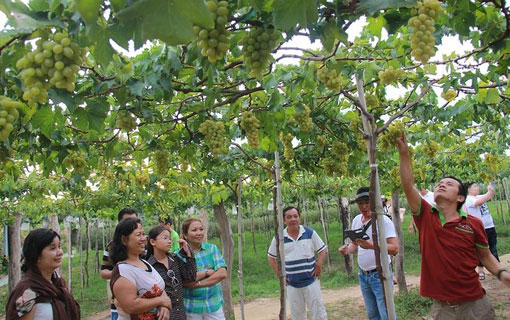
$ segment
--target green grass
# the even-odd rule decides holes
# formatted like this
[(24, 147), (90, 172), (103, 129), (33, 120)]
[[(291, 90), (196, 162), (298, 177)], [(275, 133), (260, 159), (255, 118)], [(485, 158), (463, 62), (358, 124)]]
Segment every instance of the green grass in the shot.
[[(249, 300), (264, 297), (278, 297), (280, 290), (278, 281), (267, 261), (267, 249), (273, 236), (269, 233), (256, 232), (255, 239), (257, 254), (253, 250), (251, 233), (249, 231), (249, 224), (246, 223), (243, 246), (243, 266), (245, 299)], [(347, 276), (344, 267), (344, 259), (338, 252), (338, 248), (341, 244), (341, 233), (336, 214), (336, 208), (330, 207), (329, 247), (331, 254), (331, 270), (327, 270), (327, 261), (323, 267), (323, 274), (321, 278), (321, 283), (325, 288), (334, 289), (357, 285), (357, 277), (355, 271), (353, 276)], [(93, 272), (93, 261), (95, 253), (90, 252), (89, 271), (90, 276), (89, 287), (84, 289), (84, 299), (80, 298), (79, 271), (79, 262), (76, 256), (73, 260), (73, 294), (80, 304), (82, 309), (82, 316), (108, 309), (108, 302), (106, 296), (106, 282)], [(406, 231), (410, 221), (409, 209), (402, 225), (405, 248), (405, 269), (408, 274), (420, 274), (420, 260), (418, 238), (417, 234), (410, 234)], [(507, 218), (508, 225), (503, 225), (501, 217), (497, 215), (495, 207), (496, 203), (492, 202), (489, 205), (494, 218), (498, 235), (498, 252), (502, 255), (510, 252), (510, 217)], [(411, 291), (409, 301), (395, 297), (397, 310), (400, 319), (415, 319), (414, 306), (429, 310), (427, 303), (420, 300), (416, 292)], [(238, 267), (237, 258), (237, 249), (234, 258), (234, 264), (232, 270), (232, 290), (234, 301), (239, 301), (239, 280), (237, 274)], [(7, 285), (0, 289), (0, 305), (5, 305), (7, 298)], [(318, 221), (316, 212), (306, 212), (308, 221)], [(318, 222), (311, 225), (324, 240), (322, 228)], [(67, 277), (67, 259), (64, 259), (63, 268), (64, 277)], [(211, 238), (211, 242), (219, 245), (219, 238)], [(237, 234), (234, 234), (234, 243), (237, 248)], [(354, 271), (357, 267), (356, 258), (354, 260)], [(1, 307), (0, 316), (6, 311)], [(234, 219), (232, 226), (237, 230)]]

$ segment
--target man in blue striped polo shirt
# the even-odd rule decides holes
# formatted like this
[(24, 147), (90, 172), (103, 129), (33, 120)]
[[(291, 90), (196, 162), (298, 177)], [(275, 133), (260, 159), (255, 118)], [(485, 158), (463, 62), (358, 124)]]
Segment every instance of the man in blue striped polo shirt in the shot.
[[(327, 314), (322, 299), (319, 279), (324, 258), (327, 251), (327, 247), (319, 236), (312, 228), (300, 225), (300, 213), (298, 208), (294, 207), (288, 207), (283, 210), (284, 222), (287, 226), (284, 230), (285, 271), (287, 280), (287, 292), (290, 308), (292, 320), (306, 320), (307, 316), (306, 307), (310, 312), (312, 320), (327, 320)], [(277, 255), (276, 244), (276, 239), (273, 237), (268, 253), (268, 260), (276, 275), (280, 275), (277, 265), (276, 259)], [(315, 256), (316, 252), (318, 255), (317, 260)]]

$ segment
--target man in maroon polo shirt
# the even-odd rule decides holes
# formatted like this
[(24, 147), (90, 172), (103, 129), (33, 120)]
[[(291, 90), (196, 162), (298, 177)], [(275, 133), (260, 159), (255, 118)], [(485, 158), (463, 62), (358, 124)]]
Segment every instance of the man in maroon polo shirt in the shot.
[(461, 208), (466, 198), (467, 193), (460, 180), (454, 177), (446, 177), (441, 179), (434, 189), (434, 197), (435, 205), (431, 205), (420, 197), (420, 192), (415, 188), (409, 152), (405, 135), (403, 134), (397, 141), (397, 147), (400, 157), (400, 173), (403, 188), (419, 234), (420, 252), (422, 256), (421, 269), (420, 294), (434, 299), (432, 314), (434, 319), (445, 320), (453, 319), (466, 320), (495, 319), (495, 314), (475, 271), (479, 258), (486, 268), (507, 286), (510, 287), (510, 273), (502, 267), (490, 252), (487, 239), (482, 222), (476, 217), (466, 214)]

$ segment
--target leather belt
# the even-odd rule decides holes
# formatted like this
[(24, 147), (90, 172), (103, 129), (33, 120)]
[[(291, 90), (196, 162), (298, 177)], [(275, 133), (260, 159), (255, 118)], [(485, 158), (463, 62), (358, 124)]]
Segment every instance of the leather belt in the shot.
[(377, 272), (377, 269), (369, 270), (367, 271), (360, 269), (361, 273), (365, 275), (371, 274)]
[(442, 300), (434, 299), (437, 303), (441, 304), (442, 307), (446, 307), (455, 308), (459, 307), (461, 303), (457, 302), (451, 302)]

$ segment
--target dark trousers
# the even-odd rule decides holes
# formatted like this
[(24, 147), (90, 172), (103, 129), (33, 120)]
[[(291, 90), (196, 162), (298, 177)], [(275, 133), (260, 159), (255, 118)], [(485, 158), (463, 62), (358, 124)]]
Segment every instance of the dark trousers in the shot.
[[(499, 262), (500, 261), (497, 250), (497, 233), (495, 227), (493, 227), (491, 228), (485, 229), (486, 234), (488, 239), (489, 247), (489, 249), (492, 254), (498, 261)], [(479, 266), (482, 266), (481, 262), (480, 264), (479, 262)]]

